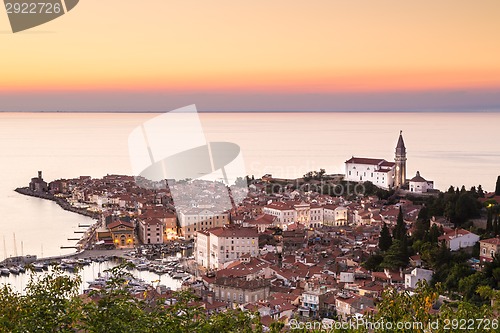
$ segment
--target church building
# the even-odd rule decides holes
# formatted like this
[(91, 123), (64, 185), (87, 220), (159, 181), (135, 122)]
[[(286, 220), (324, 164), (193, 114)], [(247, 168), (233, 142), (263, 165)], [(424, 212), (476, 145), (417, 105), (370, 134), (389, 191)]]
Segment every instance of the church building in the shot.
[(384, 159), (367, 158), (359, 157), (353, 157), (345, 162), (346, 173), (345, 178), (346, 181), (361, 182), (369, 181), (377, 186), (385, 189), (389, 189), (394, 187), (399, 188), (406, 184), (406, 149), (401, 131), (397, 144), (395, 154), (395, 161), (391, 162)]

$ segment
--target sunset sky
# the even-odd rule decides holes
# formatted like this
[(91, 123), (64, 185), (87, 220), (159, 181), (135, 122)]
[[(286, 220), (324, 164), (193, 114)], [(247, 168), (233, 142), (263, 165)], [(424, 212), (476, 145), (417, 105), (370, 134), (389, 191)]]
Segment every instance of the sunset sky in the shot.
[(487, 110), (500, 110), (500, 1), (440, 0), (401, 1), (379, 0), (315, 0), (311, 1), (289, 0), (196, 0), (82, 0), (71, 12), (49, 23), (18, 34), (12, 34), (5, 9), (0, 11), (0, 111), (31, 111), (42, 110), (65, 111), (164, 111), (194, 103), (201, 111), (301, 110), (308, 111)]

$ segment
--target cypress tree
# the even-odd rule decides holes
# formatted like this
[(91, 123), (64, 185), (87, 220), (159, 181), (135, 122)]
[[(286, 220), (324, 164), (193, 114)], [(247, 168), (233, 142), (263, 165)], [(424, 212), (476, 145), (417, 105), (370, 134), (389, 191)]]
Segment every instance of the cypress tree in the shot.
[(390, 234), (389, 228), (387, 227), (386, 223), (384, 223), (380, 233), (378, 247), (379, 245), (380, 250), (385, 252), (386, 251), (391, 247), (392, 243), (392, 238)]
[(496, 184), (495, 195), (498, 195), (496, 196), (500, 195), (500, 176), (498, 176)]
[(498, 216), (498, 211), (495, 215), (494, 224), (494, 230), (495, 236), (499, 235), (500, 233), (500, 228)]
[(486, 231), (489, 232), (493, 231), (492, 218), (493, 216), (492, 209), (488, 209), (487, 214), (488, 214), (487, 217)]
[(402, 208), (400, 205), (399, 215), (398, 213), (397, 223), (393, 231), (393, 239), (395, 239), (399, 240), (405, 244), (406, 244), (407, 237), (406, 230), (406, 224), (405, 226), (403, 215)]

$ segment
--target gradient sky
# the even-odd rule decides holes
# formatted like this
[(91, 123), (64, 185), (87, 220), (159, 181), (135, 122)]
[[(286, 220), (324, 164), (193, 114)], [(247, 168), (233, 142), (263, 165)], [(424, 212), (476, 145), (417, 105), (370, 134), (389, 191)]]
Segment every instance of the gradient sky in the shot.
[(403, 1), (377, 0), (315, 0), (311, 1), (289, 0), (196, 0), (82, 0), (71, 12), (49, 23), (25, 32), (12, 35), (5, 10), (0, 11), (0, 111), (68, 110), (81, 111), (163, 111), (195, 103), (201, 111), (260, 110), (362, 111), (431, 110), (500, 110), (500, 0), (438, 0)]

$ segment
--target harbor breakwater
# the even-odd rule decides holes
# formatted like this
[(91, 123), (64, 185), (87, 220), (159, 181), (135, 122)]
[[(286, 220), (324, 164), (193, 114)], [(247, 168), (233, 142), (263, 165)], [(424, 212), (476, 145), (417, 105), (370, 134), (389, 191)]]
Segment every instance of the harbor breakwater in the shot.
[(20, 194), (39, 198), (53, 201), (57, 203), (61, 208), (65, 210), (92, 218), (96, 219), (99, 217), (97, 213), (91, 212), (85, 209), (75, 207), (71, 205), (68, 201), (63, 198), (57, 197), (50, 193), (40, 192), (36, 192), (31, 190), (27, 187), (22, 187), (20, 188), (16, 188), (15, 191)]

